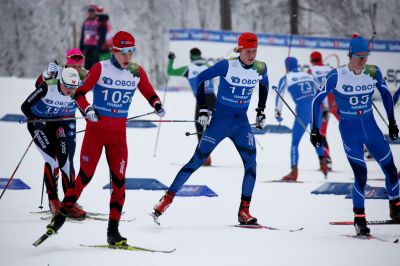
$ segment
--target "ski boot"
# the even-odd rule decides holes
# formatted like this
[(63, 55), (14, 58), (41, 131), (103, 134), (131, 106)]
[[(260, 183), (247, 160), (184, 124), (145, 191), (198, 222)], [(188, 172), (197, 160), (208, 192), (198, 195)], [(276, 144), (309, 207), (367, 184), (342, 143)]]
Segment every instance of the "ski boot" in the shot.
[(298, 177), (298, 169), (295, 165), (294, 168), (293, 166), (291, 172), (282, 178), (282, 181), (296, 181)]
[(159, 225), (161, 224), (158, 221), (158, 217), (162, 215), (170, 205), (172, 202), (174, 198), (175, 194), (174, 192), (167, 191), (164, 196), (160, 199), (159, 203), (157, 203), (154, 207), (154, 211), (151, 215), (153, 218), (155, 223)]
[(46, 228), (54, 234), (58, 232), (58, 230), (62, 227), (66, 220), (67, 216), (67, 214), (66, 214), (60, 210), (53, 216), (53, 217), (50, 223), (51, 224), (48, 224)]
[(369, 236), (370, 234), (370, 230), (367, 226), (366, 216), (365, 213), (365, 209), (363, 208), (353, 208), (354, 214), (354, 224), (355, 230), (357, 235), (364, 236)]
[(397, 199), (391, 200), (389, 201), (390, 213), (390, 218), (397, 222), (400, 222), (400, 198), (395, 198)]
[(257, 220), (258, 219), (254, 217), (249, 213), (250, 201), (242, 200), (239, 208), (238, 216), (238, 220), (241, 226), (242, 225), (258, 225)]
[(205, 166), (211, 166), (211, 161), (212, 163), (211, 158), (211, 156), (208, 156), (206, 160), (204, 161), (202, 165)]
[(119, 221), (113, 220), (109, 220), (108, 224), (107, 235), (107, 241), (109, 245), (121, 245), (119, 246), (127, 245), (127, 240), (126, 238), (121, 236), (118, 229), (119, 225)]
[(61, 204), (59, 199), (58, 198), (54, 198), (56, 199), (49, 200), (49, 208), (52, 215), (53, 213), (53, 215), (57, 213), (59, 209)]
[(76, 202), (70, 210), (68, 214), (68, 218), (71, 218), (77, 220), (82, 220), (86, 219), (86, 213)]
[(321, 171), (324, 175), (325, 179), (327, 179), (328, 172), (329, 170), (327, 162), (327, 159), (323, 157), (321, 158), (320, 159), (320, 169)]

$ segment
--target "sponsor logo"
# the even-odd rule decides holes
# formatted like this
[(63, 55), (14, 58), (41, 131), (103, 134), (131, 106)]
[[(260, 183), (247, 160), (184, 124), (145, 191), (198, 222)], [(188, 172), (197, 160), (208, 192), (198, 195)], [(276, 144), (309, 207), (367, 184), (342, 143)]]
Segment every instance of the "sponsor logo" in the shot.
[(113, 84), (113, 80), (112, 79), (107, 77), (103, 77), (102, 79), (104, 84), (107, 85), (112, 85)]
[(123, 175), (124, 174), (125, 162), (126, 164), (125, 160), (121, 160), (120, 164), (120, 168), (119, 173)]
[(350, 85), (345, 85), (347, 84), (342, 85), (342, 90), (343, 88), (344, 92), (363, 91), (368, 91), (374, 89), (376, 87), (375, 83), (373, 84), (363, 85), (359, 85), (354, 87)]
[(398, 86), (396, 85), (400, 83), (400, 69), (388, 69), (386, 75), (385, 80), (389, 83), (394, 83), (396, 87)]
[(108, 77), (103, 77), (102, 79), (104, 84), (107, 85), (112, 85), (126, 87), (135, 87), (136, 83), (135, 81), (127, 80), (115, 80), (115, 81)]
[(58, 127), (60, 128), (57, 128), (56, 132), (56, 136), (57, 138), (66, 137), (65, 132), (63, 127)]
[(247, 136), (248, 140), (248, 145), (254, 147), (254, 139), (253, 134), (249, 133), (248, 134)]

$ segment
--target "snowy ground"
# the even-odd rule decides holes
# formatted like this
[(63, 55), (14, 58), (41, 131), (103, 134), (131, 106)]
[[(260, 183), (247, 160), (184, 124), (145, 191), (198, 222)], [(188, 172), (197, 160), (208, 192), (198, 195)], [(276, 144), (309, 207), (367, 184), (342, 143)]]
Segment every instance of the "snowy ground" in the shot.
[[(352, 220), (352, 202), (341, 196), (316, 196), (309, 193), (325, 182), (321, 173), (315, 170), (319, 167), (317, 158), (307, 136), (303, 138), (300, 148), (300, 179), (306, 182), (301, 184), (265, 183), (265, 181), (280, 178), (289, 171), (289, 156), (290, 134), (270, 134), (255, 136), (264, 149), (258, 148), (258, 173), (251, 211), (261, 223), (285, 229), (305, 227), (301, 232), (238, 229), (230, 226), (236, 224), (243, 172), (240, 158), (229, 140), (223, 141), (213, 154), (213, 167), (200, 168), (186, 184), (207, 185), (220, 196), (211, 198), (201, 197), (187, 198), (177, 197), (169, 209), (161, 218), (162, 227), (155, 225), (148, 214), (162, 195), (163, 191), (127, 191), (123, 218), (137, 218), (133, 223), (121, 223), (120, 230), (132, 245), (163, 249), (177, 248), (174, 254), (166, 254), (82, 248), (79, 244), (105, 244), (107, 222), (93, 221), (75, 223), (67, 222), (57, 236), (51, 238), (37, 248), (31, 244), (43, 233), (48, 222), (29, 212), (37, 210), (40, 202), (43, 160), (35, 147), (31, 147), (15, 177), (20, 178), (33, 189), (20, 191), (12, 190), (6, 192), (0, 202), (0, 265), (206, 265), (398, 265), (400, 244), (393, 244), (372, 240), (368, 241), (346, 238), (340, 235), (355, 233), (352, 226), (332, 226), (327, 223), (334, 220)], [(166, 185), (170, 184), (180, 168), (191, 156), (197, 141), (195, 137), (185, 137), (185, 131), (194, 131), (194, 125), (185, 123), (166, 123), (162, 125), (159, 146), (154, 158), (153, 154), (157, 129), (128, 129), (129, 161), (126, 177), (156, 178)], [(25, 126), (16, 123), (0, 122), (0, 157), (2, 161), (0, 168), (0, 176), (9, 178), (30, 141), (30, 137)], [(30, 79), (0, 78), (0, 116), (9, 113), (20, 113), (20, 105), (33, 88), (34, 81)], [(108, 182), (108, 169), (103, 155), (95, 175), (78, 202), (90, 211), (108, 212), (109, 191), (101, 188)], [(332, 118), (329, 127), (329, 137), (332, 153), (334, 172), (329, 175), (328, 181), (352, 182), (352, 174), (344, 154), (337, 127), (338, 122)], [(190, 92), (169, 92), (166, 97), (167, 119), (193, 119), (194, 100)], [(388, 219), (388, 202), (383, 200), (367, 200), (366, 205), (368, 219)], [(385, 226), (370, 226), (374, 235), (387, 239), (400, 238), (400, 225)], [(151, 110), (140, 95), (135, 95), (130, 116), (146, 113)], [(376, 162), (368, 162), (369, 178), (383, 178), (382, 174)], [(275, 94), (271, 92), (268, 100), (267, 117), (269, 124), (274, 124), (273, 109)], [(396, 165), (400, 166), (400, 145), (391, 145)], [(79, 154), (83, 135), (79, 135), (74, 167), (79, 170)], [(288, 110), (284, 109), (284, 124), (292, 127), (293, 118)], [(252, 122), (255, 116), (254, 107), (258, 95), (254, 95), (253, 104), (249, 111), (249, 116)], [(371, 186), (384, 186), (383, 181), (368, 181)], [(78, 130), (84, 129), (84, 121), (78, 121)], [(377, 119), (386, 134), (387, 130), (376, 114)], [(400, 122), (400, 112), (396, 109), (396, 119)]]

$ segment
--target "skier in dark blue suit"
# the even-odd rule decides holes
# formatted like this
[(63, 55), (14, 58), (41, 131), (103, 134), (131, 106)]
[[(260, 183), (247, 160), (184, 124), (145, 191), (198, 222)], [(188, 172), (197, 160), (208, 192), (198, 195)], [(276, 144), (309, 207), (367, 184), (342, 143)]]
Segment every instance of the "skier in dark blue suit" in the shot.
[[(298, 60), (294, 57), (287, 57), (285, 60), (285, 65), (287, 74), (280, 79), (277, 91), (275, 106), (275, 118), (279, 123), (283, 120), (281, 115), (282, 105), (282, 100), (279, 96), (283, 97), (286, 87), (291, 95), (293, 100), (296, 105), (296, 113), (298, 117), (295, 119), (292, 131), (292, 139), (290, 152), (291, 156), (291, 172), (281, 179), (285, 181), (296, 181), (298, 177), (298, 164), (299, 154), (298, 147), (305, 130), (298, 120), (306, 127), (311, 123), (311, 114), (312, 116), (311, 108), (313, 97), (315, 93), (315, 85), (313, 76), (304, 72), (298, 70)], [(320, 167), (326, 178), (328, 171), (327, 163), (324, 155), (324, 151), (322, 147), (317, 147), (316, 151), (320, 161)]]
[(203, 89), (198, 91), (197, 97), (200, 108), (198, 122), (203, 125), (206, 129), (191, 159), (179, 172), (169, 189), (154, 208), (153, 217), (158, 224), (157, 219), (170, 205), (176, 193), (188, 179), (202, 164), (210, 154), (222, 140), (228, 137), (232, 140), (242, 159), (244, 166), (244, 176), (242, 186), (241, 202), (238, 214), (238, 219), (241, 224), (256, 225), (258, 220), (249, 213), (249, 209), (256, 178), (256, 146), (247, 115), (248, 108), (255, 86), (259, 83), (259, 99), (256, 120), (256, 126), (261, 130), (265, 120), (264, 110), (267, 97), (269, 84), (266, 63), (255, 60), (257, 52), (258, 41), (256, 35), (252, 33), (243, 33), (238, 40), (238, 47), (236, 51), (240, 53), (239, 57), (228, 60), (222, 60), (199, 74), (194, 80), (199, 88), (202, 83), (215, 77), (220, 77), (220, 81), (215, 109), (211, 121), (209, 122), (211, 111), (207, 108)]
[(365, 145), (379, 164), (386, 178), (386, 188), (389, 199), (390, 217), (394, 220), (400, 222), (399, 180), (397, 176), (397, 171), (389, 145), (385, 140), (373, 116), (372, 103), (372, 98), (375, 88), (380, 92), (389, 122), (389, 135), (392, 140), (397, 139), (399, 131), (394, 116), (392, 97), (380, 70), (376, 65), (366, 65), (367, 59), (370, 52), (368, 42), (360, 36), (350, 40), (348, 65), (337, 68), (328, 73), (325, 84), (319, 88), (319, 92), (315, 97), (313, 103), (313, 129), (311, 135), (311, 141), (314, 146), (321, 146), (321, 136), (316, 122), (320, 114), (320, 104), (328, 93), (333, 92), (338, 108), (340, 117), (339, 128), (342, 138), (344, 149), (355, 176), (355, 182), (352, 193), (353, 197), (354, 225), (358, 235), (370, 235), (370, 230), (367, 226), (364, 205), (364, 191), (367, 179), (367, 170), (363, 155), (363, 145)]

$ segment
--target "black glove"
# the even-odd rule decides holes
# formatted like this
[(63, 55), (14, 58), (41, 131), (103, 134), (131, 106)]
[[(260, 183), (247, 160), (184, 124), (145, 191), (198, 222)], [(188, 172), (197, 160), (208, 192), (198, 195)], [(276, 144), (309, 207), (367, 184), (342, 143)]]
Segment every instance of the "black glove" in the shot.
[(310, 140), (314, 147), (321, 147), (322, 145), (322, 137), (319, 131), (319, 129), (312, 129), (310, 136)]
[(391, 140), (395, 140), (398, 139), (399, 135), (399, 130), (395, 120), (391, 120), (389, 123), (389, 136)]
[(157, 101), (154, 105), (154, 107), (156, 114), (160, 117), (164, 117), (166, 113), (164, 108), (163, 107), (162, 103), (158, 101), (158, 103)]
[(168, 57), (168, 59), (173, 60), (176, 58), (175, 54), (173, 52), (169, 52)]
[(256, 118), (256, 128), (260, 130), (262, 130), (263, 129), (266, 117), (264, 112), (264, 108), (257, 108), (255, 109), (257, 113)]
[(36, 121), (31, 124), (38, 130), (43, 130), (43, 129), (46, 125), (46, 123), (44, 122)]

